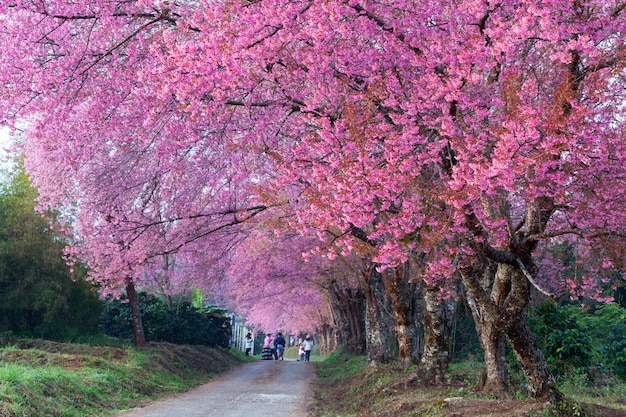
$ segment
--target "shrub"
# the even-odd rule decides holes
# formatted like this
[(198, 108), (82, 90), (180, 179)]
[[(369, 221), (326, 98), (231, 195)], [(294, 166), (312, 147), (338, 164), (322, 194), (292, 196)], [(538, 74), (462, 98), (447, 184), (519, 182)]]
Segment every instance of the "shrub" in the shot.
[(555, 375), (560, 376), (570, 375), (577, 369), (585, 369), (592, 364), (594, 351), (591, 337), (588, 332), (586, 327), (580, 324), (575, 317), (568, 313), (565, 309), (550, 302), (547, 302), (532, 310), (530, 318), (530, 324), (539, 346), (545, 354), (548, 363)]
[[(198, 310), (190, 302), (184, 301), (170, 309), (159, 297), (142, 292), (138, 294), (146, 341), (165, 342), (179, 344), (202, 345), (217, 347), (228, 347), (230, 339), (230, 321), (224, 310), (214, 309)], [(132, 320), (129, 305), (122, 300), (109, 300), (101, 317), (100, 327), (107, 335), (124, 339), (132, 339)]]
[(587, 328), (597, 355), (596, 362), (602, 367), (611, 371), (622, 380), (626, 380), (626, 309), (615, 302), (610, 304), (598, 304), (585, 313), (578, 308), (573, 306), (568, 307), (567, 310), (571, 315), (577, 317), (577, 320)]

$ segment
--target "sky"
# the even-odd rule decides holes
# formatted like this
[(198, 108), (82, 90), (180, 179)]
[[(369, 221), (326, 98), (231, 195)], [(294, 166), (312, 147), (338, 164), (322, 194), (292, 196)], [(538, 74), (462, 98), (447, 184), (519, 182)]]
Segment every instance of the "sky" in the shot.
[(4, 148), (8, 146), (9, 142), (10, 142), (9, 129), (5, 127), (0, 127), (0, 152), (5, 152)]
[(8, 128), (0, 127), (0, 171), (8, 168), (9, 166), (8, 162), (5, 160), (8, 155), (8, 149), (10, 146), (11, 141)]

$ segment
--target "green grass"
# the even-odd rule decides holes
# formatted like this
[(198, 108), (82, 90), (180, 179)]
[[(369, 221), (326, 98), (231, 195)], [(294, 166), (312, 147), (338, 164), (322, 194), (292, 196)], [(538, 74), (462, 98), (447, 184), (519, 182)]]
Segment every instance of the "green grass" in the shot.
[(345, 378), (349, 378), (359, 373), (366, 371), (368, 367), (366, 356), (360, 356), (344, 355), (341, 350), (337, 350), (326, 357), (317, 367), (318, 376), (319, 376), (330, 381), (334, 381)]
[[(299, 347), (287, 347), (285, 350), (284, 357), (287, 359), (291, 359), (296, 360), (298, 357)], [(326, 360), (327, 355), (320, 355), (319, 351), (315, 346), (311, 352), (310, 361), (313, 362), (322, 362)]]
[(247, 356), (246, 357), (245, 352), (235, 349), (231, 349), (233, 350), (229, 350), (229, 353), (236, 358), (242, 362), (252, 362), (257, 361), (260, 359), (260, 355), (255, 355)]
[(626, 384), (622, 383), (615, 383), (607, 385), (593, 386), (587, 386), (575, 383), (575, 381), (567, 381), (560, 385), (561, 390), (568, 398), (576, 398), (577, 401), (593, 405), (608, 407), (614, 409), (623, 411), (626, 416)]
[(51, 416), (65, 417), (102, 416), (121, 410), (135, 407), (155, 398), (184, 391), (209, 379), (242, 361), (230, 352), (202, 347), (189, 347), (165, 344), (153, 345), (147, 349), (137, 350), (130, 347), (112, 347), (58, 344), (41, 341), (41, 346), (27, 347), (10, 346), (0, 349), (0, 417), (18, 417)]

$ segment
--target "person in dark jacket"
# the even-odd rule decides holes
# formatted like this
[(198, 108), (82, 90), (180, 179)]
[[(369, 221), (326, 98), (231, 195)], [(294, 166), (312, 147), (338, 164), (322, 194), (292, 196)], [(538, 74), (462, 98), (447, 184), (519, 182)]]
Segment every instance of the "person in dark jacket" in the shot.
[(281, 333), (279, 332), (274, 340), (276, 351), (276, 360), (284, 360), (284, 354), (286, 341), (285, 340)]

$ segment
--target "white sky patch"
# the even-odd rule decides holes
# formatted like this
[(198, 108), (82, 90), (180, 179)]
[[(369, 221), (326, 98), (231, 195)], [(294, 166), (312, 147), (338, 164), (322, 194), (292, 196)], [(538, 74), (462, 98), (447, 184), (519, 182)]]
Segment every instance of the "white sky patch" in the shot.
[(12, 144), (12, 140), (9, 129), (5, 127), (0, 127), (0, 171), (7, 171), (11, 168), (10, 152), (10, 148)]
[(10, 143), (10, 139), (9, 128), (5, 127), (0, 127), (0, 145), (3, 148)]

